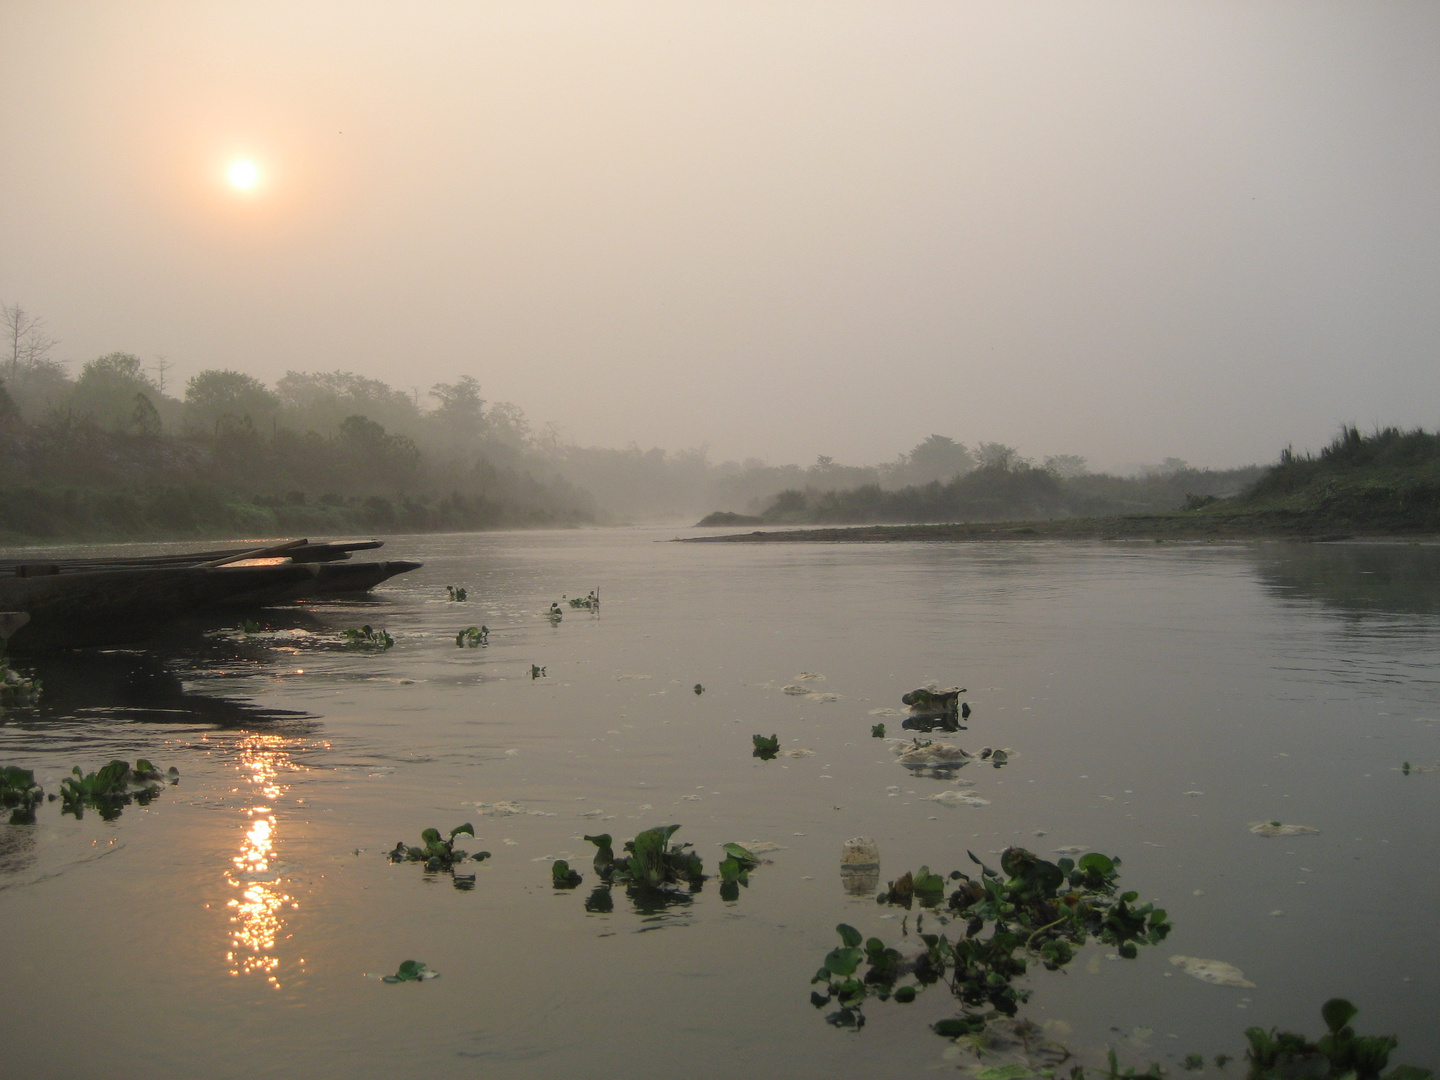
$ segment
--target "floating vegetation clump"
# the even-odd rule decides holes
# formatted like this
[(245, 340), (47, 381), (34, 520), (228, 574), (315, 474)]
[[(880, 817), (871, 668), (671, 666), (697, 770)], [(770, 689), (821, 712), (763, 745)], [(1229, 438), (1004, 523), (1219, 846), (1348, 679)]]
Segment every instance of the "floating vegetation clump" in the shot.
[[(1349, 1000), (1336, 998), (1325, 1002), (1320, 1011), (1328, 1032), (1313, 1044), (1300, 1034), (1253, 1027), (1246, 1029), (1245, 1036), (1249, 1046), (1245, 1056), (1250, 1063), (1248, 1080), (1290, 1080), (1297, 1077), (1325, 1080), (1350, 1076), (1357, 1080), (1378, 1080), (1398, 1042), (1393, 1036), (1360, 1036), (1348, 1023), (1359, 1011)], [(1386, 1080), (1427, 1080), (1433, 1074), (1428, 1070), (1400, 1064), (1386, 1076)]]
[(455, 866), (469, 859), (478, 863), (492, 856), (489, 851), (481, 851), (471, 854), (454, 846), (455, 838), (460, 835), (475, 837), (473, 826), (468, 822), (452, 829), (447, 838), (443, 838), (439, 830), (432, 827), (421, 832), (421, 846), (408, 846), (401, 840), (387, 856), (392, 863), (411, 862), (424, 862), (425, 873), (450, 873), (456, 889), (468, 890), (474, 887), (474, 875), (455, 874)]
[(546, 667), (532, 664), (530, 669), (530, 673), (532, 680), (538, 679), (546, 676)]
[(563, 612), (557, 603), (552, 602), (549, 609), (546, 613), (546, 617), (552, 625), (558, 625), (563, 619)]
[[(671, 844), (670, 839), (681, 826), (669, 825), (655, 827), (641, 832), (623, 845), (624, 855), (616, 857), (611, 834), (587, 835), (583, 838), (594, 844), (597, 850), (593, 862), (594, 869), (602, 884), (585, 903), (590, 911), (611, 910), (614, 901), (608, 897), (608, 886), (624, 883), (631, 898), (643, 909), (663, 907), (676, 902), (688, 902), (688, 898), (678, 887), (684, 883), (690, 893), (699, 891), (706, 877), (700, 856), (691, 850), (692, 844)], [(607, 895), (599, 896), (602, 889)]]
[(571, 609), (580, 609), (598, 612), (600, 607), (599, 591), (595, 588), (585, 597), (566, 598), (562, 596), (562, 599), (566, 599)]
[(440, 972), (429, 969), (423, 961), (408, 960), (401, 963), (395, 975), (384, 976), (382, 981), (391, 984), (407, 982), (424, 982), (439, 977)]
[(0, 806), (11, 811), (9, 820), (10, 824), (29, 824), (35, 821), (34, 809), (44, 798), (43, 788), (35, 781), (33, 771), (13, 766), (0, 767)]
[(488, 645), (488, 626), (471, 626), (460, 631), (456, 636), (456, 645), (462, 648), (467, 647), (474, 648)]
[(917, 902), (923, 907), (934, 907), (945, 898), (946, 879), (930, 872), (929, 867), (922, 865), (916, 873), (907, 872), (898, 879), (889, 883), (886, 890), (877, 896), (877, 902), (902, 906), (908, 909)]
[(367, 624), (358, 629), (345, 629), (343, 633), (347, 646), (385, 651), (394, 646), (394, 639), (384, 630), (376, 630)]
[(852, 926), (836, 926), (841, 940), (811, 981), (822, 986), (810, 996), (816, 1008), (838, 1004), (826, 1021), (841, 1027), (863, 1026), (862, 1004), (870, 997), (906, 1003), (929, 986), (944, 983), (962, 1004), (963, 1014), (935, 1024), (935, 1032), (950, 1037), (981, 1031), (995, 1015), (1013, 1016), (1031, 991), (1015, 984), (1034, 960), (1053, 971), (1071, 962), (1078, 947), (1093, 939), (1114, 946), (1121, 957), (1134, 959), (1140, 946), (1164, 940), (1171, 928), (1164, 910), (1138, 903), (1135, 891), (1115, 896), (1118, 861), (1096, 853), (1052, 863), (1014, 846), (1003, 853), (999, 873), (969, 854), (981, 871), (975, 879), (957, 870), (948, 877), (959, 886), (945, 899), (946, 880), (925, 867), (894, 881), (876, 899), (881, 903), (944, 909), (937, 916), (942, 926), (963, 920), (965, 929), (952, 940), (945, 934), (920, 934), (925, 950), (908, 959), (878, 938), (865, 939)]
[(551, 866), (553, 886), (558, 889), (573, 889), (579, 885), (583, 879), (581, 875), (571, 868), (567, 860), (557, 859)]
[(42, 685), (40, 680), (26, 677), (9, 667), (4, 658), (3, 648), (0, 648), (0, 706), (33, 704), (41, 694)]
[(467, 589), (464, 587), (459, 587), (447, 585), (446, 589), (449, 601), (454, 602), (466, 602), (468, 597)]
[(95, 809), (105, 821), (120, 817), (124, 807), (132, 802), (145, 806), (162, 791), (165, 783), (176, 785), (179, 780), (178, 769), (171, 767), (163, 773), (146, 759), (138, 759), (133, 768), (123, 760), (116, 759), (96, 771), (85, 774), (78, 765), (72, 769), (72, 775), (61, 779), (62, 812), (82, 819), (86, 806)]
[(749, 887), (749, 872), (758, 866), (760, 860), (753, 852), (737, 843), (726, 843), (723, 847), (727, 857), (719, 864), (718, 871), (721, 879), (720, 894), (723, 900), (733, 901), (738, 899), (740, 886)]
[(886, 725), (882, 722), (872, 725), (871, 730), (871, 736), (874, 738), (884, 739), (886, 736)]
[(779, 754), (779, 746), (778, 737), (772, 734), (769, 738), (755, 733), (752, 737), (753, 748), (752, 756), (765, 760), (771, 760)]

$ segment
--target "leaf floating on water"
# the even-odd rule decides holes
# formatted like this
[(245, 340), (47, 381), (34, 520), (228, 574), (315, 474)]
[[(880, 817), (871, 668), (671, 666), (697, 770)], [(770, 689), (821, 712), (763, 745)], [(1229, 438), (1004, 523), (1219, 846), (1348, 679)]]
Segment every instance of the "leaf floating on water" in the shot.
[(1296, 824), (1287, 824), (1274, 820), (1249, 823), (1249, 831), (1256, 835), (1264, 837), (1286, 837), (1318, 834), (1319, 830), (1308, 826)]
[(1256, 984), (1247, 980), (1240, 969), (1223, 961), (1176, 955), (1169, 958), (1171, 964), (1181, 968), (1185, 973), (1201, 981), (1215, 985), (1240, 988), (1254, 988)]

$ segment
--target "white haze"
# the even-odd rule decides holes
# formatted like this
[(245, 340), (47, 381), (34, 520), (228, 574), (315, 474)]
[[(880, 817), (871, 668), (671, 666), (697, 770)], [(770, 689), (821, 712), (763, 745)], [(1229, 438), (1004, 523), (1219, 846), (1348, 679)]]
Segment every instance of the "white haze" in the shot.
[[(1440, 5), (1433, 3), (359, 3), (9, 3), (0, 12), (0, 298), (45, 314), (63, 357), (79, 362), (118, 349), (175, 363), (170, 380), (220, 366), (274, 380), (288, 370), (351, 370), (419, 391), (464, 373), (577, 444), (710, 447), (712, 458), (890, 460), (931, 432), (1016, 445), (1027, 455), (1085, 454), (1095, 466), (1173, 456), (1217, 466), (1272, 459), (1281, 445), (1319, 446), (1344, 422), (1435, 426), (1440, 389)], [(265, 179), (248, 200), (223, 187), (223, 169), (235, 156), (253, 156)]]

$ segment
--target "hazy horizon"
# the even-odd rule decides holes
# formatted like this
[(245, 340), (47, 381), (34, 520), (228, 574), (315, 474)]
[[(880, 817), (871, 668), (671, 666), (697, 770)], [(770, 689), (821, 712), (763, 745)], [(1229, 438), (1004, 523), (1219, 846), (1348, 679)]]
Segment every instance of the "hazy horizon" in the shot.
[[(419, 392), (463, 374), (578, 445), (709, 446), (713, 460), (886, 462), (931, 433), (1012, 444), (1028, 457), (1083, 454), (1097, 470), (1173, 456), (1213, 468), (1272, 461), (1282, 445), (1318, 449), (1345, 423), (1436, 427), (1440, 375), (1440, 7), (1434, 4), (963, 4), (499, 5), (15, 3), (0, 13), (0, 236), (0, 299), (42, 315), (72, 366), (117, 349), (170, 363), (168, 390), (205, 368), (239, 369), (272, 383), (287, 371), (349, 370)], [(255, 162), (256, 186), (235, 189), (226, 171), (238, 159)]]

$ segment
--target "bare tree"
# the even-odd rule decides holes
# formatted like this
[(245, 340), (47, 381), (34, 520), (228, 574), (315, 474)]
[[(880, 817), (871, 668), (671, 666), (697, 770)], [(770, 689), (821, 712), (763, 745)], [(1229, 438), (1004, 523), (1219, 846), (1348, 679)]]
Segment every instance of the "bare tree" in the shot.
[(58, 342), (46, 333), (44, 319), (25, 310), (20, 303), (10, 305), (0, 304), (0, 327), (4, 334), (4, 347), (8, 352), (9, 376), (13, 381), (22, 369), (28, 369), (47, 359), (50, 352)]

